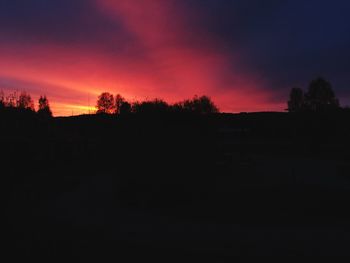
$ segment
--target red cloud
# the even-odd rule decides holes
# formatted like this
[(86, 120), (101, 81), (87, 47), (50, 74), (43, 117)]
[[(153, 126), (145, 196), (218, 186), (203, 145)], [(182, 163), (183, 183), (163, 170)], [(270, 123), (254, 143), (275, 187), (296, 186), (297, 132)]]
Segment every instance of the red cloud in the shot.
[[(116, 1), (108, 0), (98, 0), (96, 3), (99, 10), (122, 25), (130, 36), (121, 51), (118, 44), (124, 40), (113, 36), (116, 32), (110, 32), (109, 47), (115, 43), (116, 48), (107, 48), (103, 45), (84, 43), (67, 44), (45, 43), (22, 43), (0, 44), (0, 75), (27, 80), (33, 83), (41, 83), (35, 92), (50, 96), (55, 115), (65, 115), (87, 112), (88, 98), (93, 106), (98, 93), (105, 91), (122, 94), (130, 100), (159, 97), (172, 102), (197, 95), (205, 94), (211, 96), (222, 111), (243, 111), (282, 110), (283, 106), (273, 100), (273, 93), (266, 91), (264, 79), (253, 72), (245, 72), (240, 67), (241, 55), (226, 52), (223, 43), (193, 25), (193, 14), (187, 14), (178, 1), (146, 0), (133, 1), (123, 0)], [(27, 91), (31, 93), (30, 86)]]

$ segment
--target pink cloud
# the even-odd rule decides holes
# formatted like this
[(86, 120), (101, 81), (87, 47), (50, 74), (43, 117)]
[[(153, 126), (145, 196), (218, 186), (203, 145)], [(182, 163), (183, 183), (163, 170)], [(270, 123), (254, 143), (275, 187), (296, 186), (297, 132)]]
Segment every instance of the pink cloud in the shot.
[(244, 72), (240, 67), (241, 58), (238, 49), (236, 54), (226, 52), (222, 44), (205, 33), (195, 31), (196, 26), (189, 28), (193, 19), (177, 1), (147, 0), (130, 1), (126, 0), (113, 1), (109, 0), (96, 0), (96, 4), (100, 11), (122, 25), (131, 37), (122, 51), (118, 45), (123, 39), (119, 37), (113, 37), (114, 32), (110, 32), (108, 48), (104, 45), (91, 45), (83, 43), (68, 44), (46, 43), (22, 43), (0, 44), (0, 75), (23, 80), (32, 83), (40, 83), (37, 93), (52, 94), (51, 101), (57, 115), (69, 115), (74, 108), (76, 113), (85, 113), (88, 99), (90, 97), (92, 106), (98, 93), (105, 91), (122, 94), (129, 99), (160, 98), (173, 102), (190, 97), (203, 94), (210, 95), (222, 111), (282, 110), (283, 106), (274, 100), (274, 94), (265, 90), (266, 83), (262, 77), (253, 72)]

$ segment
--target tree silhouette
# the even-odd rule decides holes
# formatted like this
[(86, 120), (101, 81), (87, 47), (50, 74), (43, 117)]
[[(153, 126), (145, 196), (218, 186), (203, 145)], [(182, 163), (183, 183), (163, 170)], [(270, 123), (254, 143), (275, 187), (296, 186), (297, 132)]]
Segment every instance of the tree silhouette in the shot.
[(181, 108), (185, 111), (191, 112), (199, 114), (210, 114), (219, 112), (218, 108), (208, 96), (204, 96), (198, 97), (199, 96), (194, 96), (194, 98), (190, 100), (186, 100), (180, 104), (176, 104), (175, 107)]
[(124, 101), (120, 106), (119, 110), (119, 114), (123, 115), (131, 113), (132, 109), (132, 107), (130, 103), (126, 101)]
[(170, 105), (165, 101), (161, 99), (157, 99), (142, 101), (136, 101), (131, 104), (119, 94), (117, 94), (114, 99), (113, 95), (107, 92), (103, 92), (98, 98), (97, 103), (97, 113), (103, 113), (110, 114), (114, 113), (119, 114), (138, 113), (147, 114), (161, 114), (173, 112), (187, 112), (199, 114), (211, 114), (219, 112), (218, 108), (211, 99), (210, 97), (206, 96), (195, 96), (191, 99), (181, 102)]
[(120, 114), (121, 112), (122, 105), (127, 101), (119, 94), (118, 93), (115, 97), (115, 112), (116, 114)]
[(34, 103), (30, 95), (24, 91), (20, 93), (20, 95), (17, 102), (17, 107), (21, 109), (26, 109), (34, 111)]
[(306, 94), (305, 95), (305, 100), (306, 106), (309, 110), (316, 111), (321, 111), (334, 109), (339, 108), (339, 102), (335, 95), (335, 94), (330, 83), (322, 78), (318, 78), (310, 82), (309, 88)]
[(168, 111), (169, 109), (169, 104), (164, 101), (160, 99), (154, 99), (154, 100), (139, 102), (137, 102), (133, 103), (132, 107), (132, 111), (135, 113), (139, 113), (152, 114), (164, 113)]
[(40, 96), (38, 103), (39, 105), (38, 110), (38, 114), (45, 117), (52, 117), (52, 112), (49, 105), (49, 102), (46, 96)]
[(295, 87), (294, 89), (293, 87), (290, 93), (290, 97), (288, 103), (288, 111), (291, 112), (299, 112), (303, 110), (304, 108), (304, 94), (302, 89)]
[(0, 94), (0, 108), (4, 108), (5, 106), (5, 95), (3, 91), (1, 89)]
[(115, 109), (115, 104), (113, 95), (107, 92), (103, 92), (98, 98), (97, 105), (97, 113), (101, 113), (110, 114), (114, 113)]
[(5, 97), (5, 105), (6, 107), (10, 107), (12, 108), (17, 106), (18, 104), (18, 96), (16, 91), (13, 92), (9, 94)]

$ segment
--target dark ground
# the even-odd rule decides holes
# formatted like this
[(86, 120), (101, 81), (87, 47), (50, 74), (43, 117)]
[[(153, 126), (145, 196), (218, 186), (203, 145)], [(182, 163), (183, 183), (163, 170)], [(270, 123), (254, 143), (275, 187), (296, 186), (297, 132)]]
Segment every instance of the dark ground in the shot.
[(130, 261), (156, 259), (166, 262), (190, 261), (213, 262), (226, 262), (238, 257), (253, 256), (338, 256), (350, 254), (350, 217), (349, 208), (350, 196), (349, 113), (344, 112), (335, 114), (303, 115), (272, 113), (229, 115), (222, 114), (209, 117), (185, 116), (87, 116), (41, 120), (31, 116), (11, 118), (1, 115), (3, 185), (8, 201), (8, 221), (10, 253), (14, 261), (21, 259), (51, 262), (73, 261), (90, 262), (116, 260)]

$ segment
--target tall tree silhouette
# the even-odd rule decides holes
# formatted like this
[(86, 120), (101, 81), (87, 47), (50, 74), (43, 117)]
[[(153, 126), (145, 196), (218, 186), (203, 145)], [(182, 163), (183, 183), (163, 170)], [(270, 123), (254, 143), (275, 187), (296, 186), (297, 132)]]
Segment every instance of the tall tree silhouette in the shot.
[(288, 105), (288, 111), (291, 112), (298, 112), (303, 110), (304, 108), (304, 94), (302, 89), (300, 88), (295, 87), (291, 89)]
[(333, 92), (332, 86), (329, 82), (322, 78), (318, 78), (310, 82), (310, 84), (307, 92), (305, 95), (305, 101), (307, 108), (313, 111), (320, 111), (334, 109), (339, 108), (339, 102), (335, 95), (334, 90)]
[(21, 109), (28, 109), (34, 111), (34, 103), (30, 95), (24, 91), (20, 93), (20, 95), (17, 102), (17, 107)]
[(49, 102), (46, 96), (40, 96), (38, 103), (39, 104), (38, 109), (38, 114), (45, 117), (52, 117), (52, 112), (49, 105)]
[(115, 97), (115, 112), (116, 114), (120, 114), (121, 112), (122, 105), (127, 101), (119, 94), (118, 93)]
[(111, 94), (107, 92), (103, 92), (98, 98), (96, 108), (97, 106), (97, 113), (102, 113), (111, 114), (115, 112), (115, 107), (114, 96)]
[(0, 94), (0, 109), (4, 107), (5, 105), (5, 95), (3, 91), (1, 89)]

